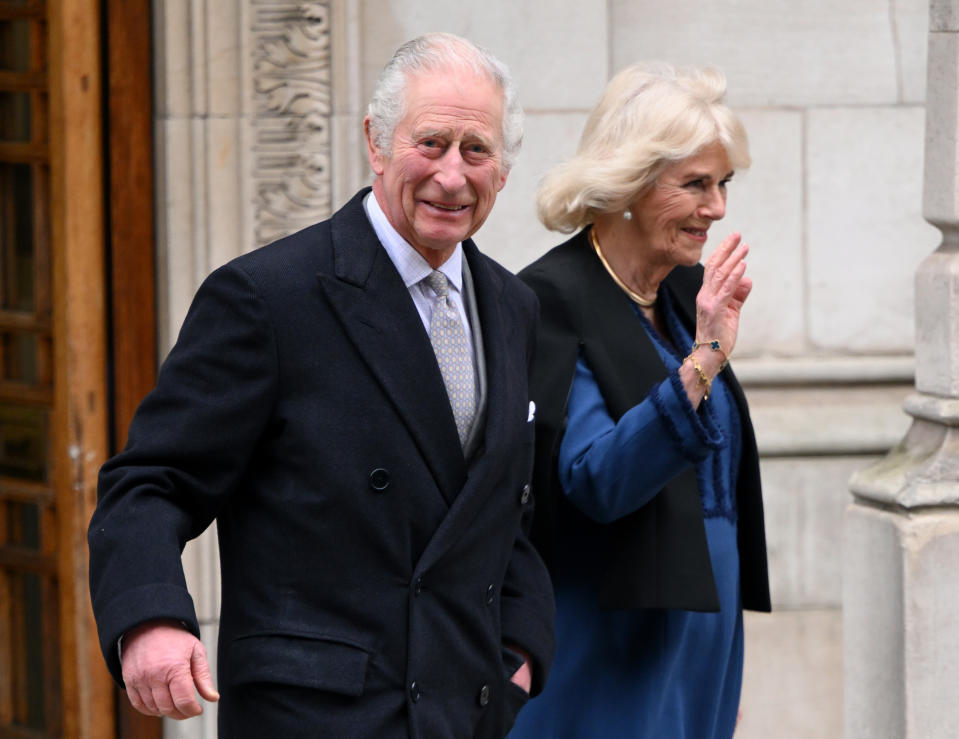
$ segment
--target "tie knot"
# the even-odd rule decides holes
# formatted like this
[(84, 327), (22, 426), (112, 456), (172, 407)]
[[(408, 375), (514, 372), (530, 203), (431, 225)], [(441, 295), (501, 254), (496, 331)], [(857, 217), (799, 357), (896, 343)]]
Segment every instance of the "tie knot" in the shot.
[(447, 277), (440, 270), (434, 270), (424, 279), (430, 287), (439, 298), (446, 298), (448, 295), (449, 285)]

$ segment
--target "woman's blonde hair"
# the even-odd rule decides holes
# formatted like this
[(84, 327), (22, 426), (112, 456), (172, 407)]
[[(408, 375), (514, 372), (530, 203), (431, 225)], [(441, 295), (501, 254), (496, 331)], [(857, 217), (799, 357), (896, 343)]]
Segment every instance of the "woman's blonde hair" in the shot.
[(734, 169), (749, 167), (750, 162), (747, 135), (741, 122), (725, 103), (726, 79), (720, 71), (712, 68), (676, 68), (663, 62), (629, 66), (613, 77), (607, 85), (600, 101), (588, 118), (576, 156), (547, 173), (537, 190), (537, 210), (540, 219), (548, 229), (569, 233), (591, 223), (597, 214), (624, 210), (652, 185), (667, 165), (690, 157), (706, 146), (717, 142), (723, 145)]

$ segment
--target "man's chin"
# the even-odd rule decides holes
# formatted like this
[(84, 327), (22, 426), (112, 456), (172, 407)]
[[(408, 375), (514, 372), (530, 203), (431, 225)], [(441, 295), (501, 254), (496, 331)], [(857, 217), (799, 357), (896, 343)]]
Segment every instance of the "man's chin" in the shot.
[(445, 251), (450, 250), (470, 236), (473, 231), (467, 228), (458, 227), (456, 228), (437, 228), (425, 229), (416, 234), (418, 243), (425, 248), (437, 251)]
[(434, 267), (439, 266), (451, 256), (457, 244), (465, 238), (455, 235), (445, 235), (441, 238), (434, 237), (420, 237), (410, 245)]

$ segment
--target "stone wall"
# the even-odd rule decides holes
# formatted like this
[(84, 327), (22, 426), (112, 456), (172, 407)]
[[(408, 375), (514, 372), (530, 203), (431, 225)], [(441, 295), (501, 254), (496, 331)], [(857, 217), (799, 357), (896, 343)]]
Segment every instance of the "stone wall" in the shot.
[[(564, 237), (545, 231), (535, 218), (533, 195), (541, 174), (574, 152), (585, 117), (611, 75), (634, 60), (661, 59), (678, 64), (712, 64), (726, 71), (730, 102), (744, 117), (755, 163), (732, 182), (726, 219), (714, 228), (713, 244), (728, 230), (740, 230), (752, 248), (748, 267), (756, 286), (747, 304), (734, 366), (747, 388), (761, 449), (775, 614), (749, 616), (742, 725), (737, 737), (842, 735), (841, 524), (850, 475), (897, 443), (909, 424), (900, 407), (913, 382), (913, 272), (939, 242), (939, 233), (921, 218), (928, 6), (926, 0), (809, 0), (729, 0), (716, 2), (629, 0), (490, 0), (471, 4), (397, 0), (337, 0), (303, 3), (162, 0), (157, 3), (158, 133), (160, 160), (161, 335), (168, 347), (199, 279), (228, 257), (254, 247), (263, 231), (264, 183), (275, 183), (274, 204), (290, 196), (281, 186), (307, 183), (306, 194), (337, 207), (369, 179), (360, 124), (375, 76), (398, 44), (426, 30), (449, 30), (483, 43), (507, 63), (518, 80), (528, 120), (523, 152), (477, 242), (512, 270), (522, 267)], [(271, 79), (282, 86), (292, 62), (318, 84), (318, 97), (290, 113), (297, 135), (318, 145), (316, 156), (269, 160), (260, 136), (283, 110), (272, 107), (263, 72), (269, 40), (286, 46)], [(187, 558), (192, 586), (213, 646), (217, 584), (215, 550), (209, 538), (189, 547)], [(323, 214), (324, 206), (303, 214), (280, 208), (270, 234)], [(168, 736), (202, 736), (209, 718), (168, 727)], [(299, 27), (308, 56), (301, 59), (285, 39)]]

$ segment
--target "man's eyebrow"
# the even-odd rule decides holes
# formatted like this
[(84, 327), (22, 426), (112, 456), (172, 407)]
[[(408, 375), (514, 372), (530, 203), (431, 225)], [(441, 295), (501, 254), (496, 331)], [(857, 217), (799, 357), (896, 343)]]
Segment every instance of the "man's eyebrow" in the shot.
[(475, 132), (464, 136), (463, 141), (469, 143), (478, 142), (489, 148), (493, 148), (494, 144), (494, 139)]
[(422, 129), (414, 129), (412, 135), (414, 139), (435, 138), (448, 138), (451, 133), (450, 129), (428, 128)]
[[(416, 140), (420, 140), (428, 138), (441, 138), (446, 139), (454, 137), (453, 130), (448, 128), (443, 129), (433, 128), (412, 131), (412, 138)], [(468, 143), (479, 142), (489, 148), (492, 148), (495, 140), (476, 131), (468, 131), (463, 136), (462, 141)]]

